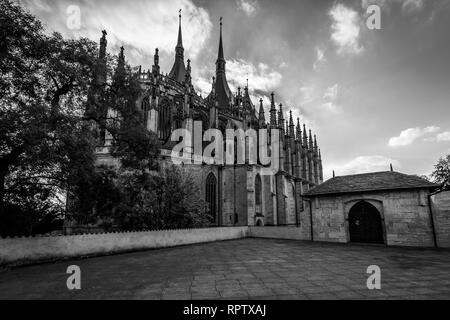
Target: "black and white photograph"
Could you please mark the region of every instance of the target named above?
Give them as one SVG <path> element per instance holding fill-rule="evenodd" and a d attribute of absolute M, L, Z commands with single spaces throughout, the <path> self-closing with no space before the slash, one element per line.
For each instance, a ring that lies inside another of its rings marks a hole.
<path fill-rule="evenodd" d="M 316 301 L 395 300 L 450 300 L 450 0 L 0 0 L 0 300 L 143 300 L 156 306 L 164 302 L 167 318 L 190 319 L 284 318 L 280 311 L 285 305 L 298 306 Z"/>

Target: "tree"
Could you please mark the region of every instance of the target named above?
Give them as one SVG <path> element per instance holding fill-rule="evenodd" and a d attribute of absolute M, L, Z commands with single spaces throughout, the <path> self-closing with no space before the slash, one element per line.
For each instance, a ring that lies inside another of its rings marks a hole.
<path fill-rule="evenodd" d="M 5 229 L 22 229 L 24 234 L 34 234 L 33 227 L 24 226 L 20 221 L 40 221 L 42 217 L 49 215 L 61 217 L 64 212 L 64 196 L 67 190 L 78 192 L 80 185 L 91 184 L 100 179 L 101 174 L 95 164 L 95 149 L 98 145 L 94 133 L 97 129 L 110 131 L 115 139 L 113 153 L 122 159 L 126 166 L 152 167 L 158 151 L 158 145 L 153 136 L 141 127 L 139 111 L 133 107 L 139 86 L 127 66 L 122 81 L 110 81 L 94 104 L 95 111 L 87 113 L 93 90 L 93 85 L 98 63 L 98 45 L 89 39 L 66 40 L 58 33 L 47 35 L 39 21 L 20 6 L 8 0 L 0 0 L 0 97 L 0 224 Z M 106 121 L 102 117 L 107 106 L 115 108 L 120 117 Z M 14 228 L 5 223 L 18 222 Z M 37 215 L 37 219 L 31 219 L 31 215 Z"/>
<path fill-rule="evenodd" d="M 188 172 L 174 165 L 167 165 L 162 167 L 157 171 L 149 171 L 125 170 L 119 174 L 117 182 L 117 190 L 121 191 L 120 201 L 113 212 L 114 221 L 119 229 L 131 230 L 146 229 L 165 229 L 202 227 L 209 226 L 212 218 L 205 212 L 205 202 L 199 198 L 200 191 L 193 176 Z"/>
<path fill-rule="evenodd" d="M 27 221 L 38 221 L 46 215 L 62 215 L 63 205 L 58 199 L 73 177 L 78 177 L 93 164 L 93 147 L 91 139 L 86 130 L 86 124 L 80 120 L 86 94 L 92 74 L 96 45 L 88 39 L 72 40 L 65 40 L 58 34 L 46 35 L 40 22 L 18 5 L 6 0 L 0 0 L 0 23 L 2 27 L 0 33 L 0 88 L 1 92 L 0 101 L 0 222 L 13 214 L 25 216 Z M 23 229 L 24 234 L 34 234 L 32 226 Z M 38 214 L 38 219 L 28 219 L 32 214 Z M 21 220 L 18 216 L 15 220 L 19 229 Z"/>
<path fill-rule="evenodd" d="M 444 158 L 441 158 L 435 166 L 435 169 L 433 173 L 432 172 L 432 177 L 436 183 L 441 184 L 442 184 L 444 190 L 450 190 L 450 155 L 448 155 Z"/>

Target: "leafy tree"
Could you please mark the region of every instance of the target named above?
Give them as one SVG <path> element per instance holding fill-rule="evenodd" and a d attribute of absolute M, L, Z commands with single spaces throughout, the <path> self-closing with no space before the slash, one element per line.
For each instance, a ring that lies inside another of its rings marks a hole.
<path fill-rule="evenodd" d="M 131 106 L 138 92 L 138 84 L 129 71 L 123 74 L 123 81 L 110 81 L 98 95 L 100 97 L 93 106 L 97 110 L 89 113 L 92 93 L 96 89 L 93 85 L 98 63 L 98 45 L 89 39 L 66 40 L 58 33 L 46 34 L 40 22 L 20 6 L 8 0 L 0 0 L 0 111 L 0 224 L 5 229 L 22 229 L 24 234 L 34 233 L 33 229 L 19 221 L 48 221 L 53 219 L 40 219 L 48 215 L 61 218 L 64 211 L 63 199 L 68 189 L 71 194 L 81 191 L 81 186 L 99 181 L 101 174 L 95 164 L 95 150 L 97 142 L 93 133 L 99 130 L 109 130 L 116 139 L 112 151 L 128 166 L 150 167 L 154 165 L 153 157 L 158 153 L 158 146 L 151 134 L 142 128 L 139 111 Z M 102 117 L 107 105 L 115 109 L 120 118 L 105 121 Z M 15 221 L 17 225 L 10 225 Z M 31 219 L 34 214 L 37 218 Z"/>
<path fill-rule="evenodd" d="M 199 197 L 200 191 L 197 186 L 193 176 L 188 172 L 179 167 L 172 165 L 166 165 L 159 169 L 159 171 L 122 171 L 118 178 L 118 188 L 122 193 L 118 206 L 114 212 L 114 220 L 119 228 L 126 229 L 166 229 L 209 226 L 211 222 L 211 217 L 205 213 L 205 203 Z"/>
<path fill-rule="evenodd" d="M 74 177 L 79 178 L 88 166 L 92 167 L 94 158 L 91 139 L 86 130 L 86 123 L 79 121 L 91 77 L 96 47 L 92 41 L 86 39 L 74 40 L 65 40 L 58 34 L 46 35 L 40 22 L 17 5 L 7 0 L 0 0 L 0 41 L 1 45 L 0 54 L 0 161 L 0 221 L 15 212 L 17 216 L 17 229 L 21 228 L 19 221 L 39 221 L 41 216 L 61 214 L 63 205 L 58 200 L 64 190 Z M 23 228 L 25 234 L 31 234 L 33 228 Z M 38 215 L 37 220 L 25 216 Z"/>
<path fill-rule="evenodd" d="M 450 155 L 448 155 L 444 158 L 441 158 L 435 166 L 435 169 L 433 173 L 432 172 L 432 177 L 436 183 L 442 184 L 444 190 L 450 190 Z"/>

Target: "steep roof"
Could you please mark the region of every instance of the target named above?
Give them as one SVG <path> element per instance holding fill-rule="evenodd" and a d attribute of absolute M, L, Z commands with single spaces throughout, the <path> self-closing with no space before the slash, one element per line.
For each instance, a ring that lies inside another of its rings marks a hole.
<path fill-rule="evenodd" d="M 385 171 L 387 172 L 380 172 L 343 176 L 335 177 L 312 189 L 304 195 L 307 196 L 315 196 L 335 194 L 389 190 L 411 189 L 424 188 L 436 188 L 439 186 L 437 185 L 417 176 L 404 174 L 397 172 Z"/>
<path fill-rule="evenodd" d="M 222 36 L 222 17 L 220 23 L 220 37 L 219 44 L 218 57 L 216 63 L 216 69 L 215 92 L 215 99 L 217 100 L 219 109 L 226 109 L 229 107 L 230 99 L 232 99 L 232 94 L 227 81 L 226 74 L 226 61 L 224 57 L 223 43 Z M 211 92 L 210 96 L 214 98 Z"/>
<path fill-rule="evenodd" d="M 179 20 L 179 27 L 177 45 L 175 51 L 176 52 L 175 57 L 175 61 L 173 66 L 169 74 L 169 77 L 180 83 L 182 83 L 185 79 L 186 71 L 186 67 L 184 61 L 184 50 L 182 40 L 181 19 L 181 15 L 180 13 Z"/>

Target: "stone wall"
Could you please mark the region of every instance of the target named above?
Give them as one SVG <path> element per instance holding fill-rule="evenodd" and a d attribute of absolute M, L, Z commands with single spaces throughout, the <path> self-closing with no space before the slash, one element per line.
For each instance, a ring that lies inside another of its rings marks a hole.
<path fill-rule="evenodd" d="M 272 226 L 268 227 L 249 227 L 248 237 L 259 238 L 286 239 L 291 240 L 309 240 L 310 238 L 309 232 L 306 228 L 291 226 Z"/>
<path fill-rule="evenodd" d="M 350 236 L 348 230 L 348 215 L 351 208 L 358 202 L 362 200 L 366 200 L 377 208 L 380 212 L 384 228 L 384 236 L 386 245 L 391 245 L 425 247 L 430 247 L 434 246 L 430 215 L 426 190 L 401 190 L 399 191 L 371 192 L 372 193 L 317 197 L 313 198 L 311 203 L 313 214 L 314 236 L 314 241 L 346 242 L 350 242 Z"/>
<path fill-rule="evenodd" d="M 438 247 L 445 248 L 450 248 L 450 191 L 447 191 L 431 196 L 431 201 L 433 213 L 434 222 L 436 233 Z"/>
<path fill-rule="evenodd" d="M 56 259 L 85 256 L 100 255 L 131 251 L 178 246 L 198 243 L 245 238 L 247 235 L 248 227 L 227 227 L 223 228 L 189 229 L 156 231 L 115 233 L 93 234 L 66 236 L 44 237 L 12 238 L 0 239 L 0 265 L 27 263 L 31 261 L 48 261 Z"/>

